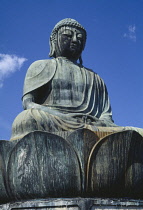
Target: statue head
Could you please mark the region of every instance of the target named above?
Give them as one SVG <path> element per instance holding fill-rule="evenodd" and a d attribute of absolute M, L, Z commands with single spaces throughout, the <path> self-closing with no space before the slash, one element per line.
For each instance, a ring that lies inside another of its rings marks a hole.
<path fill-rule="evenodd" d="M 66 18 L 57 23 L 52 31 L 50 38 L 50 52 L 49 56 L 52 57 L 57 57 L 62 56 L 72 60 L 78 60 L 79 58 L 81 65 L 82 63 L 81 54 L 84 49 L 86 40 L 86 31 L 82 25 L 75 20 L 74 19 Z"/>

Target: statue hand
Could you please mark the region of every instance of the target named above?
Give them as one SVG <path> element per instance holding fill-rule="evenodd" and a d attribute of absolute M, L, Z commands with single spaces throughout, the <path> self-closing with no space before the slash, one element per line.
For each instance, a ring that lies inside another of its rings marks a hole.
<path fill-rule="evenodd" d="M 77 113 L 67 113 L 69 114 L 65 114 L 65 116 L 67 119 L 72 118 L 72 120 L 76 120 L 77 121 L 78 120 L 80 122 L 89 123 L 93 123 L 101 121 L 96 117 L 89 115 Z"/>

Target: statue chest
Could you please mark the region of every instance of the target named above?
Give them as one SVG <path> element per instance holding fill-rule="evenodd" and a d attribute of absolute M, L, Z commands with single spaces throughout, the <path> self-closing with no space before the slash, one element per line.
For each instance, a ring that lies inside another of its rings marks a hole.
<path fill-rule="evenodd" d="M 83 94 L 85 94 L 85 89 L 88 89 L 88 87 L 90 84 L 90 79 L 85 69 L 78 66 L 72 63 L 68 64 L 68 66 L 65 62 L 63 65 L 58 65 L 57 68 L 55 75 L 51 82 L 51 91 L 46 102 L 48 102 L 49 105 L 56 105 L 60 106 L 65 105 L 70 107 L 71 106 L 75 106 L 75 107 L 79 105 L 83 99 Z"/>
<path fill-rule="evenodd" d="M 82 92 L 85 81 L 85 74 L 82 69 L 75 65 L 74 66 L 70 65 L 72 66 L 68 65 L 70 66 L 64 66 L 64 68 L 57 69 L 56 73 L 53 79 L 52 84 L 53 90 L 57 90 L 69 92 L 68 91 Z"/>

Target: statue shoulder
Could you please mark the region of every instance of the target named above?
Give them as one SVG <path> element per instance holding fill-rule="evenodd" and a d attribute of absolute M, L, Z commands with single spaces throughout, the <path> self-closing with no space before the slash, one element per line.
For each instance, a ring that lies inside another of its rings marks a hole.
<path fill-rule="evenodd" d="M 96 83 L 100 84 L 101 85 L 105 86 L 105 82 L 104 81 L 96 72 L 89 68 L 85 67 L 83 68 L 92 73 L 93 73 L 94 77 L 96 81 Z"/>
<path fill-rule="evenodd" d="M 56 66 L 56 62 L 55 59 L 47 59 L 45 60 L 38 60 L 32 63 L 28 69 L 26 75 L 27 78 L 31 78 L 35 77 L 41 73 L 46 67 L 48 68 L 49 66 L 49 68 L 53 67 L 53 69 L 55 64 Z"/>
<path fill-rule="evenodd" d="M 89 68 L 85 67 L 82 67 L 88 71 L 93 73 L 94 74 L 99 76 L 96 72 Z"/>
<path fill-rule="evenodd" d="M 56 71 L 56 65 L 57 67 L 56 60 L 54 59 L 45 60 L 40 60 L 36 61 L 30 65 L 30 66 L 27 71 L 24 83 L 23 95 L 27 94 L 28 93 L 41 87 L 47 83 L 53 78 Z"/>

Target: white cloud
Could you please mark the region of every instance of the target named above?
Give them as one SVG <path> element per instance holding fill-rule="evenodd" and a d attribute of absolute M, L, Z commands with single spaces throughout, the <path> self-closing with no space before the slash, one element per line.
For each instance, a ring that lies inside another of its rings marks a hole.
<path fill-rule="evenodd" d="M 123 36 L 131 40 L 132 41 L 136 42 L 136 26 L 134 25 L 129 25 L 128 27 L 128 31 L 126 34 L 125 32 Z"/>
<path fill-rule="evenodd" d="M 27 59 L 23 57 L 19 57 L 15 55 L 4 54 L 0 54 L 0 89 L 3 85 L 4 78 L 5 80 L 8 76 L 21 68 L 23 64 Z"/>

